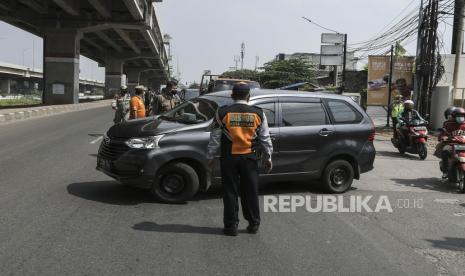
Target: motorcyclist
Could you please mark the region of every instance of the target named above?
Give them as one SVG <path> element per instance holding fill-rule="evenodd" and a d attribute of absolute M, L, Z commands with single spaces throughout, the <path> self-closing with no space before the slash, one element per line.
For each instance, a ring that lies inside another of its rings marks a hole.
<path fill-rule="evenodd" d="M 396 126 L 397 126 L 398 120 L 397 121 L 398 116 L 404 109 L 404 108 L 402 100 L 402 95 L 397 95 L 395 98 L 395 99 L 391 105 L 391 117 L 393 125 L 393 137 L 396 138 L 397 138 Z"/>
<path fill-rule="evenodd" d="M 443 123 L 443 127 L 444 131 L 439 134 L 438 140 L 442 142 L 443 145 L 441 155 L 442 162 L 441 169 L 443 173 L 443 178 L 447 177 L 448 167 L 448 161 L 452 148 L 448 143 L 449 137 L 453 136 L 453 132 L 460 130 L 465 132 L 465 109 L 460 107 L 455 107 L 447 109 L 445 113 L 447 120 Z"/>
<path fill-rule="evenodd" d="M 408 131 L 409 131 L 406 125 L 413 120 L 417 119 L 420 120 L 424 120 L 420 115 L 414 108 L 414 102 L 411 100 L 406 100 L 404 103 L 404 109 L 403 111 L 399 113 L 397 120 L 398 120 L 398 124 L 397 128 L 399 128 L 401 133 L 401 135 L 404 139 L 408 137 Z M 405 140 L 404 140 L 408 145 L 411 141 Z"/>

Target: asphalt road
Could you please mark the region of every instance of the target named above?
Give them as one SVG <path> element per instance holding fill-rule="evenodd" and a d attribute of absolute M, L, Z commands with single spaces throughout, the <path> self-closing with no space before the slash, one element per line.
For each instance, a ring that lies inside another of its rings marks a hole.
<path fill-rule="evenodd" d="M 376 143 L 378 154 L 374 171 L 363 175 L 361 180 L 354 183 L 354 188 L 343 196 L 347 203 L 351 196 L 387 196 L 394 212 L 383 211 L 376 213 L 308 212 L 303 208 L 287 213 L 262 213 L 262 223 L 259 234 L 251 235 L 242 230 L 237 238 L 221 235 L 222 219 L 222 203 L 218 186 L 185 205 L 170 205 L 157 203 L 144 191 L 123 186 L 95 170 L 98 137 L 111 125 L 112 113 L 107 107 L 8 124 L 0 127 L 0 275 L 269 275 L 465 275 L 465 195 L 455 194 L 454 188 L 440 182 L 437 161 L 433 156 L 422 162 L 413 156 L 400 156 L 385 138 L 378 137 Z M 310 195 L 315 200 L 320 191 L 314 183 L 278 183 L 262 187 L 261 195 Z M 241 230 L 247 225 L 241 220 Z"/>

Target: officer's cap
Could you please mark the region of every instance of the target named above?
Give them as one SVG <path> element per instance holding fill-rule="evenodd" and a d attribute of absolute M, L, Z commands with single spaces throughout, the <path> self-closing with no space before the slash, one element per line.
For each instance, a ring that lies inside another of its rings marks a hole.
<path fill-rule="evenodd" d="M 139 85 L 135 87 L 135 90 L 142 90 L 142 91 L 146 90 L 144 86 L 143 85 Z"/>
<path fill-rule="evenodd" d="M 240 82 L 236 84 L 233 87 L 232 91 L 232 95 L 237 96 L 247 96 L 250 92 L 250 88 L 248 84 L 244 82 Z"/>

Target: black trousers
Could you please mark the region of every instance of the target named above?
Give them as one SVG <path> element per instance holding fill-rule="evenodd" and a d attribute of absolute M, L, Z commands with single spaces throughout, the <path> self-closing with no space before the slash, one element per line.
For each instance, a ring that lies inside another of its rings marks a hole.
<path fill-rule="evenodd" d="M 225 228 L 233 228 L 237 227 L 239 222 L 238 213 L 239 209 L 238 198 L 240 195 L 243 216 L 250 224 L 259 225 L 260 223 L 260 215 L 258 193 L 258 165 L 256 159 L 248 155 L 230 155 L 220 158 L 221 166 L 223 193 L 224 215 L 224 224 Z"/>
<path fill-rule="evenodd" d="M 396 130 L 396 126 L 398 122 L 397 117 L 391 117 L 392 121 L 393 128 L 394 132 Z"/>

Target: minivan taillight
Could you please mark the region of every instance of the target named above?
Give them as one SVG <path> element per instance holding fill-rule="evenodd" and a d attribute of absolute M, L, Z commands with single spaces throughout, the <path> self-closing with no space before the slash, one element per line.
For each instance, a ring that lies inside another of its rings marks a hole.
<path fill-rule="evenodd" d="M 368 137 L 368 141 L 374 141 L 375 137 L 375 131 L 373 130 Z"/>
<path fill-rule="evenodd" d="M 373 120 L 372 122 L 372 128 L 368 137 L 368 141 L 372 141 L 370 142 L 374 141 L 375 137 L 375 126 Z"/>

